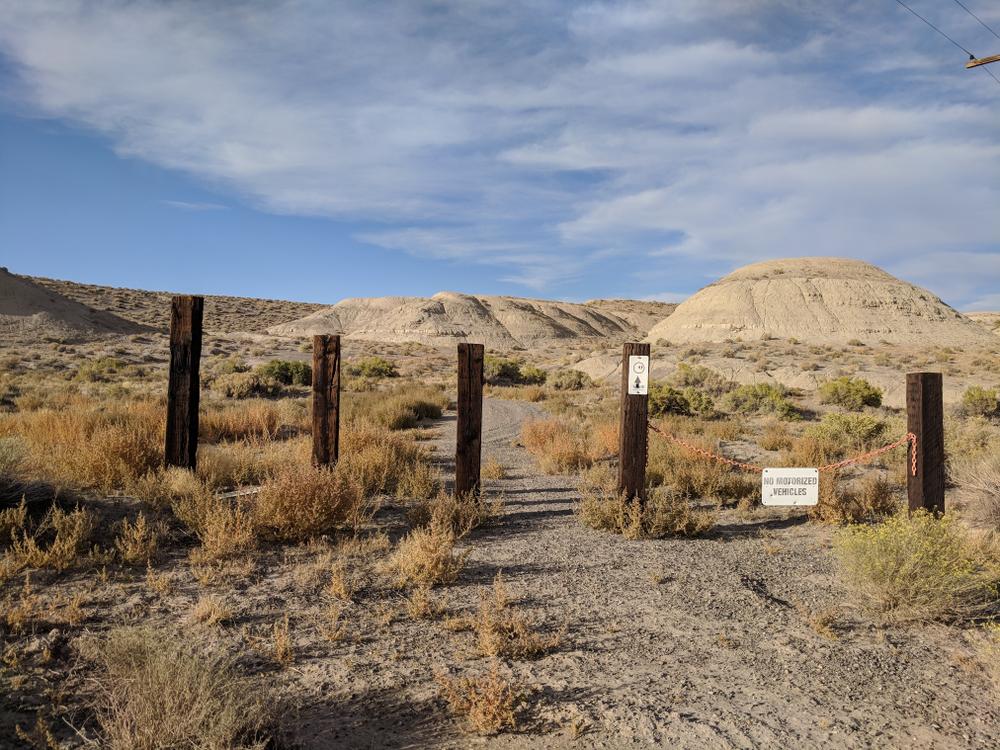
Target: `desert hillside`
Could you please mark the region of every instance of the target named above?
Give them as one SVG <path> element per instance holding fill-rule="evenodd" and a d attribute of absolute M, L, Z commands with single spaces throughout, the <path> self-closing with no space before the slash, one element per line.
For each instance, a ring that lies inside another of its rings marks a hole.
<path fill-rule="evenodd" d="M 430 298 L 407 297 L 351 298 L 292 322 L 268 328 L 270 334 L 300 336 L 324 333 L 334 333 L 374 341 L 434 344 L 468 340 L 484 343 L 491 348 L 506 349 L 538 343 L 579 339 L 601 339 L 616 341 L 642 336 L 657 304 L 607 300 L 583 304 L 500 296 L 477 296 L 441 291 Z M 669 314 L 671 306 L 662 305 L 662 317 Z"/>
<path fill-rule="evenodd" d="M 85 336 L 93 334 L 122 333 L 137 333 L 145 330 L 145 326 L 103 310 L 93 308 L 61 294 L 56 290 L 39 285 L 30 279 L 12 274 L 5 268 L 0 268 L 0 331 L 15 338 L 32 337 L 51 333 L 62 336 Z"/>
<path fill-rule="evenodd" d="M 170 298 L 175 294 L 191 292 L 151 291 L 96 285 L 37 277 L 19 277 L 47 290 L 94 309 L 109 312 L 119 317 L 159 331 L 166 331 L 169 325 Z M 312 303 L 218 295 L 205 295 L 204 325 L 206 330 L 219 333 L 260 332 L 271 326 L 298 318 L 324 306 Z"/>
<path fill-rule="evenodd" d="M 995 334 L 1000 336 L 1000 312 L 969 312 L 964 314 L 969 318 L 980 324 L 985 326 Z"/>
<path fill-rule="evenodd" d="M 678 342 L 721 342 L 728 339 L 750 341 L 768 337 L 793 338 L 812 344 L 844 344 L 855 340 L 871 344 L 882 342 L 907 344 L 929 339 L 940 345 L 959 346 L 980 343 L 989 338 L 984 328 L 950 307 L 930 292 L 900 280 L 871 264 L 850 259 L 820 257 L 766 261 L 741 268 L 704 288 L 677 307 L 674 313 L 649 331 L 648 340 Z"/>

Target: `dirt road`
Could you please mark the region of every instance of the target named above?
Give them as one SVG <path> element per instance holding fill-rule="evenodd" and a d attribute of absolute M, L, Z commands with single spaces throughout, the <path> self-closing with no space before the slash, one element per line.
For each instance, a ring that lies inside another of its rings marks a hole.
<path fill-rule="evenodd" d="M 506 497 L 504 516 L 494 525 L 471 534 L 469 568 L 442 596 L 453 610 L 472 609 L 479 593 L 501 569 L 513 597 L 537 619 L 569 625 L 564 646 L 539 660 L 511 663 L 510 671 L 535 687 L 534 712 L 524 732 L 483 739 L 460 734 L 460 727 L 444 725 L 434 697 L 433 670 L 447 667 L 485 670 L 488 662 L 473 655 L 471 635 L 449 633 L 438 624 L 400 621 L 392 625 L 392 649 L 359 647 L 342 662 L 321 661 L 303 668 L 324 671 L 322 683 L 345 688 L 305 714 L 316 726 L 308 747 L 329 747 L 332 740 L 349 747 L 624 748 L 637 747 L 710 748 L 997 748 L 998 711 L 987 677 L 978 670 L 962 631 L 938 626 L 880 631 L 852 613 L 834 573 L 828 528 L 805 523 L 801 512 L 772 512 L 744 520 L 729 511 L 711 536 L 694 540 L 630 541 L 583 526 L 573 513 L 578 497 L 572 477 L 540 475 L 527 451 L 515 445 L 523 420 L 542 412 L 533 404 L 487 400 L 484 405 L 484 457 L 493 456 L 507 468 L 509 477 L 488 487 Z M 436 442 L 442 456 L 454 451 L 454 421 L 445 419 Z M 833 618 L 828 633 L 820 624 L 828 616 Z"/>

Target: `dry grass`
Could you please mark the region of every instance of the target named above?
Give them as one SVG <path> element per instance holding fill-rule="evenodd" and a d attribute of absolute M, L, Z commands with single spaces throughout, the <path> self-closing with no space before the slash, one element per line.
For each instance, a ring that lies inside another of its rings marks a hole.
<path fill-rule="evenodd" d="M 565 628 L 546 635 L 537 633 L 534 626 L 522 615 L 512 608 L 502 574 L 498 573 L 489 592 L 481 596 L 478 613 L 473 626 L 476 634 L 478 651 L 485 656 L 513 659 L 528 659 L 537 658 L 557 648 L 562 642 L 565 635 Z"/>
<path fill-rule="evenodd" d="M 112 630 L 104 640 L 89 639 L 83 642 L 81 652 L 96 664 L 97 672 L 95 679 L 98 695 L 94 708 L 101 731 L 101 746 L 116 750 L 165 750 L 184 747 L 217 750 L 236 748 L 265 748 L 266 742 L 265 729 L 270 717 L 266 694 L 262 687 L 238 675 L 234 661 L 225 655 L 199 652 L 171 633 L 131 628 Z"/>
<path fill-rule="evenodd" d="M 493 735 L 507 729 L 516 730 L 518 726 L 517 714 L 526 702 L 525 690 L 509 679 L 500 674 L 498 665 L 494 663 L 489 672 L 478 676 L 453 678 L 440 674 L 436 677 L 441 695 L 454 715 L 464 718 L 469 728 L 478 734 Z"/>
<path fill-rule="evenodd" d="M 498 481 L 503 480 L 506 476 L 506 468 L 495 458 L 491 456 L 486 459 L 481 468 L 481 479 L 488 481 Z"/>
<path fill-rule="evenodd" d="M 272 630 L 272 646 L 274 659 L 280 664 L 286 666 L 292 663 L 295 657 L 294 643 L 290 628 L 289 618 L 287 614 L 281 619 L 274 622 Z"/>
<path fill-rule="evenodd" d="M 960 506 L 963 514 L 975 523 L 1000 532 L 1000 455 L 995 454 L 982 456 L 953 462 L 950 468 L 951 479 L 958 486 Z"/>
<path fill-rule="evenodd" d="M 458 577 L 470 552 L 455 553 L 454 548 L 456 537 L 449 525 L 434 524 L 428 526 L 414 529 L 400 541 L 386 565 L 387 571 L 395 575 L 398 585 L 421 584 L 433 585 L 453 582 Z"/>
<path fill-rule="evenodd" d="M 285 416 L 280 401 L 257 399 L 246 399 L 236 403 L 217 404 L 203 410 L 199 417 L 199 436 L 202 441 L 217 442 L 225 440 L 274 440 L 280 432 Z"/>
<path fill-rule="evenodd" d="M 550 474 L 567 473 L 592 466 L 593 459 L 587 447 L 587 439 L 582 427 L 575 423 L 559 418 L 547 418 L 526 421 L 522 428 L 521 439 L 526 449 L 536 458 L 542 471 Z"/>
<path fill-rule="evenodd" d="M 997 585 L 1000 580 L 1000 565 L 995 555 L 979 544 L 972 542 L 963 530 L 948 515 L 938 519 L 922 510 L 910 516 L 896 516 L 877 526 L 848 526 L 837 534 L 834 546 L 844 577 L 864 608 L 882 621 L 942 620 L 951 621 L 970 619 L 994 611 L 999 603 Z"/>
<path fill-rule="evenodd" d="M 22 469 L 30 479 L 51 483 L 55 486 L 108 493 L 122 489 L 136 477 L 155 469 L 162 460 L 162 445 L 164 426 L 164 407 L 156 402 L 109 402 L 99 405 L 83 399 L 60 411 L 48 409 L 0 415 L 0 437 L 15 436 L 23 443 L 25 450 Z"/>
<path fill-rule="evenodd" d="M 427 453 L 406 436 L 377 427 L 357 425 L 342 435 L 341 459 L 336 470 L 349 478 L 363 496 L 370 497 L 380 494 L 387 494 L 402 498 L 426 499 L 434 496 L 440 488 L 440 478 L 429 460 Z"/>
<path fill-rule="evenodd" d="M 369 520 L 374 512 L 375 506 L 363 498 L 357 488 L 341 470 L 292 465 L 285 468 L 261 487 L 253 507 L 253 522 L 255 527 L 270 538 L 282 541 L 303 541 L 346 527 L 357 529 Z"/>
<path fill-rule="evenodd" d="M 437 601 L 431 592 L 431 586 L 427 584 L 422 584 L 413 588 L 405 603 L 405 609 L 411 619 L 434 619 L 440 616 L 445 610 L 444 605 Z"/>

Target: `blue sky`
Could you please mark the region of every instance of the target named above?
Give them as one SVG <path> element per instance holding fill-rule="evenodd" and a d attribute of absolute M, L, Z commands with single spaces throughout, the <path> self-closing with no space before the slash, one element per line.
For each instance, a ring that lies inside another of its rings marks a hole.
<path fill-rule="evenodd" d="M 669 2 L 575 3 L 536 1 L 345 3 L 311 0 L 260 2 L 0 0 L 0 263 L 16 272 L 122 286 L 334 302 L 342 297 L 458 291 L 579 299 L 614 297 L 678 299 L 748 261 L 806 255 L 849 256 L 871 261 L 965 309 L 1000 309 L 1000 86 L 980 70 L 965 70 L 963 54 L 892 1 L 676 0 Z M 1000 41 L 951 1 L 913 0 L 912 6 L 980 56 L 1000 53 Z M 1000 30 L 1000 3 L 967 0 L 983 21 Z"/>

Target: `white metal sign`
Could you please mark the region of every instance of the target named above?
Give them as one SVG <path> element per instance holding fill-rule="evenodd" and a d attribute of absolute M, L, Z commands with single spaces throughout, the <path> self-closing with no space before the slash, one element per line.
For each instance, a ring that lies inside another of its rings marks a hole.
<path fill-rule="evenodd" d="M 762 475 L 762 504 L 766 506 L 790 506 L 813 505 L 818 504 L 819 484 L 819 471 L 815 468 L 764 468 Z"/>
<path fill-rule="evenodd" d="M 629 370 L 628 391 L 628 395 L 648 395 L 648 382 L 649 356 L 643 355 L 630 355 L 628 363 Z"/>

